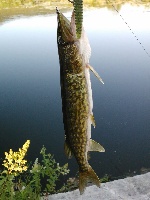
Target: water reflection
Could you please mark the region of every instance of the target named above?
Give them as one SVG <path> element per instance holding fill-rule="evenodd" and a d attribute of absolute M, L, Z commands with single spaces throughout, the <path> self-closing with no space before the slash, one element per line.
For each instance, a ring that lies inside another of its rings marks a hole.
<path fill-rule="evenodd" d="M 92 49 L 92 55 L 90 63 L 100 74 L 106 85 L 101 85 L 95 77 L 91 74 L 94 105 L 94 113 L 97 125 L 96 129 L 92 129 L 92 138 L 102 144 L 106 150 L 106 154 L 91 153 L 90 163 L 100 177 L 106 173 L 115 176 L 119 176 L 129 171 L 136 171 L 143 167 L 149 168 L 150 164 L 149 154 L 150 128 L 149 120 L 150 116 L 149 108 L 150 104 L 150 71 L 149 64 L 150 60 L 134 37 L 127 26 L 116 12 L 112 12 L 105 8 L 92 10 L 84 12 L 84 21 L 85 29 L 89 38 Z M 31 146 L 27 157 L 34 160 L 38 155 L 43 144 L 47 147 L 48 151 L 55 155 L 56 159 L 62 163 L 69 162 L 63 152 L 64 135 L 62 119 L 60 90 L 59 79 L 59 67 L 56 40 L 56 31 L 57 27 L 56 15 L 49 15 L 45 16 L 25 17 L 7 22 L 0 26 L 0 41 L 1 45 L 0 62 L 0 146 L 1 148 L 0 157 L 3 157 L 3 152 L 11 148 L 17 150 L 27 139 L 31 139 Z M 148 52 L 150 52 L 150 30 L 149 26 L 150 16 L 146 8 L 142 7 L 125 5 L 121 8 L 120 12 L 125 18 L 132 28 Z M 68 165 L 71 170 L 70 177 L 76 174 L 77 168 L 75 160 L 71 160 Z M 70 17 L 71 12 L 67 12 L 66 16 Z"/>

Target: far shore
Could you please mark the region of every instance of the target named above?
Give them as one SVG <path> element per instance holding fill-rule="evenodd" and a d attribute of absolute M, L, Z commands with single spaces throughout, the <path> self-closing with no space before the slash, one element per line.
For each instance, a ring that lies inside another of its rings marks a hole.
<path fill-rule="evenodd" d="M 9 20 L 20 17 L 21 16 L 26 16 L 43 15 L 52 14 L 56 12 L 56 7 L 63 12 L 65 12 L 73 9 L 73 5 L 69 2 L 66 1 L 66 3 L 60 2 L 47 2 L 34 5 L 33 4 L 29 4 L 21 5 L 18 7 L 12 7 L 0 8 L 0 23 L 2 23 L 8 20 Z M 84 9 L 86 9 L 93 8 L 87 4 L 84 7 Z"/>
<path fill-rule="evenodd" d="M 41 15 L 52 14 L 56 12 L 56 7 L 63 12 L 74 9 L 73 8 L 73 6 L 69 1 L 65 0 L 67 1 L 61 0 L 63 1 L 55 2 L 46 1 L 48 2 L 42 2 L 34 4 L 30 2 L 23 5 L 15 6 L 11 5 L 13 6 L 6 7 L 8 6 L 3 7 L 2 8 L 0 3 L 0 23 L 2 23 L 8 20 L 20 17 L 21 16 L 28 16 Z M 110 3 L 107 3 L 107 5 L 105 0 L 101 1 L 96 1 L 94 4 L 93 1 L 87 0 L 84 3 L 84 10 L 88 9 L 97 8 L 102 8 L 106 7 L 109 9 L 114 11 L 114 9 Z M 122 6 L 122 5 L 126 3 L 130 3 L 130 1 L 125 1 L 127 2 L 121 1 L 116 1 L 116 4 L 114 1 L 115 6 L 119 11 Z M 149 3 L 141 3 L 141 4 L 149 7 L 150 6 Z M 136 3 L 135 5 L 137 5 Z"/>

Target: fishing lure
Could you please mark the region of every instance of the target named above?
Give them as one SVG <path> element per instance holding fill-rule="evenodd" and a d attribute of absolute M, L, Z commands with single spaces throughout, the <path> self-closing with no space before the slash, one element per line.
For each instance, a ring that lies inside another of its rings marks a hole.
<path fill-rule="evenodd" d="M 78 40 L 81 36 L 82 30 L 83 14 L 83 0 L 67 0 L 72 3 L 74 7 L 75 21 L 76 29 L 76 33 Z"/>

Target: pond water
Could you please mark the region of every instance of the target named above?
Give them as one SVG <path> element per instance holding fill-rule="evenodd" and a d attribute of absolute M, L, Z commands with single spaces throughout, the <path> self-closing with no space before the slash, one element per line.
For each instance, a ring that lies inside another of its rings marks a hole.
<path fill-rule="evenodd" d="M 150 13 L 148 9 L 143 6 L 132 6 L 126 3 L 119 12 L 128 25 L 123 20 L 117 12 L 106 8 L 85 10 L 84 15 L 84 26 L 90 42 L 92 50 L 92 54 L 90 63 L 101 76 L 105 83 L 103 86 L 92 73 L 91 76 L 94 106 L 93 110 L 96 122 L 96 128 L 92 130 L 92 138 L 103 145 L 106 151 L 105 153 L 91 152 L 90 163 L 97 174 L 100 178 L 105 174 L 109 174 L 114 177 L 118 177 L 130 172 L 135 172 L 139 173 L 142 167 L 150 168 L 150 55 L 150 17 Z M 27 139 L 31 139 L 31 144 L 28 153 L 28 159 L 33 160 L 39 156 L 40 150 L 44 144 L 48 151 L 55 155 L 56 160 L 61 164 L 69 163 L 70 172 L 69 176 L 74 176 L 79 169 L 74 158 L 69 161 L 65 156 L 63 148 L 64 142 L 64 134 L 62 118 L 60 89 L 59 64 L 56 35 L 57 31 L 57 23 L 56 14 L 24 17 L 9 20 L 0 25 L 0 128 L 0 157 L 4 158 L 4 151 L 8 151 L 11 148 L 16 151 L 24 144 Z M 64 14 L 70 19 L 71 11 Z M 132 31 L 128 29 L 131 27 Z"/>

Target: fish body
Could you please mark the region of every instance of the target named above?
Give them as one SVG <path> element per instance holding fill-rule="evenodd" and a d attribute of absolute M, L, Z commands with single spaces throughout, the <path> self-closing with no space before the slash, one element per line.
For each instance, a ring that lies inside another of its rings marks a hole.
<path fill-rule="evenodd" d="M 58 51 L 59 55 L 60 67 L 60 72 L 61 92 L 62 102 L 63 120 L 65 132 L 65 152 L 68 157 L 75 156 L 77 162 L 79 167 L 79 186 L 80 194 L 82 194 L 87 184 L 87 182 L 91 181 L 99 187 L 100 185 L 100 181 L 96 174 L 90 165 L 89 166 L 87 155 L 88 151 L 97 151 L 104 152 L 104 148 L 100 144 L 95 142 L 96 141 L 91 140 L 91 125 L 92 123 L 95 127 L 95 123 L 92 110 L 93 106 L 91 84 L 89 70 L 90 69 L 89 60 L 91 53 L 91 49 L 87 38 L 83 29 L 80 39 L 77 38 L 76 33 L 75 16 L 73 11 L 73 13 L 70 21 L 61 13 L 57 10 L 58 25 L 57 34 Z"/>

